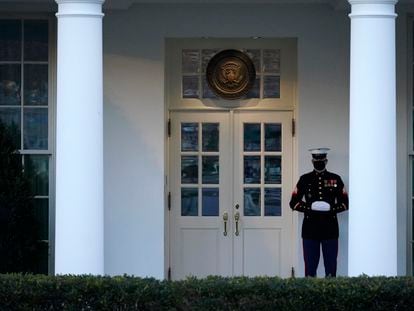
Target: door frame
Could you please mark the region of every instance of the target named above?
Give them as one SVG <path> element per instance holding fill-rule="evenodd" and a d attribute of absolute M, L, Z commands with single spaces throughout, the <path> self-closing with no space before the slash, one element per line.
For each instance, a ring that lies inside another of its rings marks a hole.
<path fill-rule="evenodd" d="M 164 279 L 170 279 L 171 275 L 171 246 L 170 225 L 171 221 L 169 209 L 169 204 L 171 201 L 169 194 L 171 181 L 170 170 L 171 150 L 170 141 L 170 121 L 171 113 L 177 111 L 199 112 L 206 111 L 228 111 L 231 115 L 232 121 L 234 111 L 242 110 L 267 112 L 265 111 L 290 111 L 293 117 L 292 122 L 293 126 L 292 145 L 292 175 L 293 181 L 297 180 L 299 175 L 298 162 L 298 148 L 299 142 L 297 134 L 298 115 L 297 76 L 297 38 L 271 38 L 261 39 L 258 45 L 260 48 L 279 40 L 286 41 L 291 50 L 292 58 L 292 69 L 290 75 L 290 83 L 291 95 L 289 104 L 284 103 L 275 105 L 261 105 L 259 100 L 259 105 L 233 108 L 210 106 L 208 100 L 203 108 L 193 106 L 181 107 L 174 106 L 173 92 L 171 91 L 176 67 L 176 55 L 184 48 L 191 48 L 195 46 L 202 48 L 206 48 L 211 44 L 226 43 L 226 47 L 230 48 L 242 44 L 247 45 L 251 44 L 256 45 L 259 41 L 251 38 L 219 38 L 213 39 L 191 38 L 166 38 L 164 43 L 165 49 L 164 103 L 164 166 L 165 170 L 164 195 Z M 292 220 L 292 260 L 293 275 L 298 270 L 300 258 L 300 243 L 299 217 L 298 213 L 294 213 Z M 233 124 L 230 124 L 230 130 L 233 131 Z"/>

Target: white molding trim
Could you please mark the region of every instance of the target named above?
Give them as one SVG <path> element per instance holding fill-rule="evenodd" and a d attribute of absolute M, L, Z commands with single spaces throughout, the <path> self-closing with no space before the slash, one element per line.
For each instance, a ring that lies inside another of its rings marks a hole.
<path fill-rule="evenodd" d="M 390 18 L 394 19 L 398 16 L 395 12 L 394 14 L 377 14 L 373 15 L 365 14 L 350 14 L 348 15 L 349 17 L 354 19 L 357 18 Z"/>
<path fill-rule="evenodd" d="M 101 18 L 105 15 L 102 12 L 102 5 L 104 2 L 104 0 L 55 0 L 58 5 L 58 11 L 56 14 L 56 18 L 67 17 L 92 17 Z"/>
<path fill-rule="evenodd" d="M 398 16 L 395 12 L 395 4 L 399 1 L 395 0 L 347 0 L 351 5 L 351 12 L 348 16 L 352 19 L 357 18 L 390 18 L 394 19 Z"/>
<path fill-rule="evenodd" d="M 106 1 L 104 0 L 55 0 L 57 4 L 75 3 L 82 4 L 97 4 L 101 5 Z"/>
<path fill-rule="evenodd" d="M 57 18 L 70 17 L 82 17 L 103 18 L 104 14 L 102 13 L 88 13 L 78 12 L 74 12 L 72 13 L 57 13 L 55 14 Z"/>
<path fill-rule="evenodd" d="M 364 4 L 377 4 L 390 5 L 394 5 L 399 1 L 397 0 L 348 0 L 348 1 L 351 5 Z"/>

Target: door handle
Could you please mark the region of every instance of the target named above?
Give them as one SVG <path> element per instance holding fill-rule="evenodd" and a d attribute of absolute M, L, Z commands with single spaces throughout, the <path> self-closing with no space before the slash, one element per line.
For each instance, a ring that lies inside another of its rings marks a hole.
<path fill-rule="evenodd" d="M 235 224 L 235 235 L 238 236 L 239 236 L 239 226 L 240 214 L 241 213 L 237 212 L 234 214 Z"/>
<path fill-rule="evenodd" d="M 226 236 L 227 236 L 227 227 L 228 217 L 228 213 L 226 212 L 224 212 L 223 216 L 224 226 L 224 230 L 223 235 Z"/>

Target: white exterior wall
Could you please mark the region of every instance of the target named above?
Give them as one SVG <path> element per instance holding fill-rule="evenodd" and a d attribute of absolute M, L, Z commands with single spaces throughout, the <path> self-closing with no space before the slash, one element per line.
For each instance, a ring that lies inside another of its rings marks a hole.
<path fill-rule="evenodd" d="M 298 38 L 297 144 L 296 177 L 312 169 L 307 149 L 312 147 L 325 146 L 332 148 L 329 158 L 328 169 L 340 174 L 348 185 L 349 103 L 349 19 L 346 12 L 334 10 L 328 6 L 320 5 L 206 5 L 135 5 L 127 11 L 107 11 L 104 20 L 104 138 L 105 222 L 105 274 L 126 274 L 164 278 L 165 265 L 164 260 L 164 177 L 166 173 L 165 164 L 165 113 L 164 86 L 165 38 L 206 37 L 291 37 Z M 399 218 L 398 273 L 405 274 L 406 200 L 406 184 L 405 165 L 400 165 L 398 179 L 402 181 L 398 191 Z M 338 275 L 347 275 L 347 230 L 348 218 L 345 212 L 339 216 L 340 228 L 340 245 L 338 261 Z M 406 113 L 405 102 L 398 109 L 399 158 L 400 162 L 406 163 L 405 135 Z M 300 247 L 298 253 L 298 275 L 303 275 L 303 260 Z M 398 94 L 405 94 L 406 89 L 399 85 Z M 323 275 L 322 263 L 318 274 Z M 399 62 L 399 69 L 405 66 Z M 397 35 L 397 40 L 405 40 Z M 298 226 L 298 239 L 301 234 Z"/>

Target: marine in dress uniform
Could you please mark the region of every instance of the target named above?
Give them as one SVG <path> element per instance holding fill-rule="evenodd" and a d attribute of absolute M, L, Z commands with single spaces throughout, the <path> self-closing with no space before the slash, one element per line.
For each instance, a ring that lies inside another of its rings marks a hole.
<path fill-rule="evenodd" d="M 304 213 L 302 228 L 303 249 L 305 265 L 305 276 L 315 277 L 320 256 L 320 251 L 321 245 L 323 256 L 326 276 L 336 277 L 339 231 L 337 217 L 338 213 L 348 210 L 348 196 L 342 180 L 340 176 L 326 170 L 328 148 L 317 148 L 309 150 L 312 155 L 313 171 L 301 176 L 292 195 L 290 202 L 290 206 L 292 210 Z"/>

